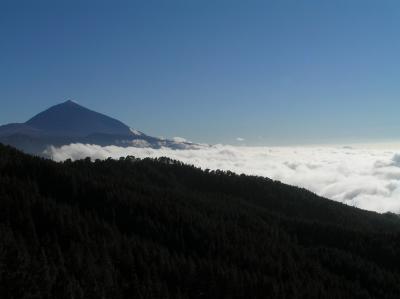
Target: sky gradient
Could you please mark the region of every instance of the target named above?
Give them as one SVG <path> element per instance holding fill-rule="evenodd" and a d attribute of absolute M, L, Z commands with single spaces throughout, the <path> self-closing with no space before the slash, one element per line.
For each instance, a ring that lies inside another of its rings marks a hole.
<path fill-rule="evenodd" d="M 204 0 L 160 1 L 0 1 L 0 124 L 23 121 L 52 105 L 71 99 L 87 107 L 114 117 L 150 135 L 167 137 L 180 136 L 198 142 L 261 145 L 325 143 L 391 140 L 400 140 L 400 121 L 398 116 L 400 109 L 400 3 L 396 1 L 208 1 Z M 245 141 L 236 141 L 239 136 Z"/>

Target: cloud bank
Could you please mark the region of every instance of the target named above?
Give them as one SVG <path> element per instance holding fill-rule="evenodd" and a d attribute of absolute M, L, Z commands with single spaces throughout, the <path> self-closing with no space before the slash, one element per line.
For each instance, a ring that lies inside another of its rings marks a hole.
<path fill-rule="evenodd" d="M 50 147 L 47 152 L 57 161 L 68 159 L 74 160 L 89 157 L 96 159 L 116 158 L 131 155 L 141 158 L 148 157 L 159 157 L 164 156 L 203 168 L 229 170 L 238 173 L 263 176 L 290 184 L 306 188 L 322 196 L 364 209 L 382 212 L 400 212 L 400 156 L 395 149 L 373 148 L 332 147 L 256 147 L 221 145 L 209 146 L 199 146 L 194 149 L 175 150 L 167 148 L 155 149 L 149 148 L 105 146 L 78 144 L 72 144 L 58 148 Z"/>

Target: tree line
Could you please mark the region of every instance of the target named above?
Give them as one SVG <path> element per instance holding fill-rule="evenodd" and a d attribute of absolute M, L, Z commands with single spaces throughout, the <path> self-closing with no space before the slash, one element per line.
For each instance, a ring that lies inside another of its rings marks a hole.
<path fill-rule="evenodd" d="M 231 172 L 204 170 L 166 158 L 152 159 L 139 159 L 130 156 L 116 160 L 88 160 L 57 162 L 24 154 L 10 147 L 0 145 L 0 298 L 9 298 L 192 298 L 400 298 L 400 222 L 397 215 L 368 212 L 322 198 L 306 190 L 261 177 L 238 175 Z"/>

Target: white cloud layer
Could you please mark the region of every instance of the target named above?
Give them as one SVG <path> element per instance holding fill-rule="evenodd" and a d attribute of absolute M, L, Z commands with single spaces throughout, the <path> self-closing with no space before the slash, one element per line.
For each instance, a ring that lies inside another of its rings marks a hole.
<path fill-rule="evenodd" d="M 156 149 L 148 148 L 107 146 L 103 147 L 96 145 L 73 144 L 59 148 L 52 147 L 47 150 L 54 160 L 61 161 L 69 158 L 73 160 L 89 157 L 93 159 L 117 158 L 132 155 L 140 158 L 165 156 L 204 168 L 229 170 L 239 173 L 264 176 L 290 184 L 306 188 L 322 196 L 364 209 L 382 212 L 400 212 L 400 157 L 395 148 L 384 148 L 322 147 L 252 147 L 223 145 L 207 146 L 199 146 L 195 149 L 174 150 L 167 148 Z"/>
<path fill-rule="evenodd" d="M 174 137 L 171 139 L 175 142 L 179 142 L 177 143 L 183 142 L 187 142 L 189 141 L 182 137 Z"/>

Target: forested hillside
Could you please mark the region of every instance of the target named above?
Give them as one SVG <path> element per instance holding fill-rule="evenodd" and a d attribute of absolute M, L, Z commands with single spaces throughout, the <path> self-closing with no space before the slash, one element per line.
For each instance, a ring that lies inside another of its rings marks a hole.
<path fill-rule="evenodd" d="M 166 158 L 141 160 L 130 157 L 118 160 L 94 161 L 87 160 L 59 163 L 26 155 L 14 149 L 0 145 L 0 298 L 178 298 L 400 298 L 400 221 L 396 215 L 382 215 L 364 211 L 321 198 L 307 191 L 264 178 L 240 175 L 219 171 L 204 171 Z"/>

